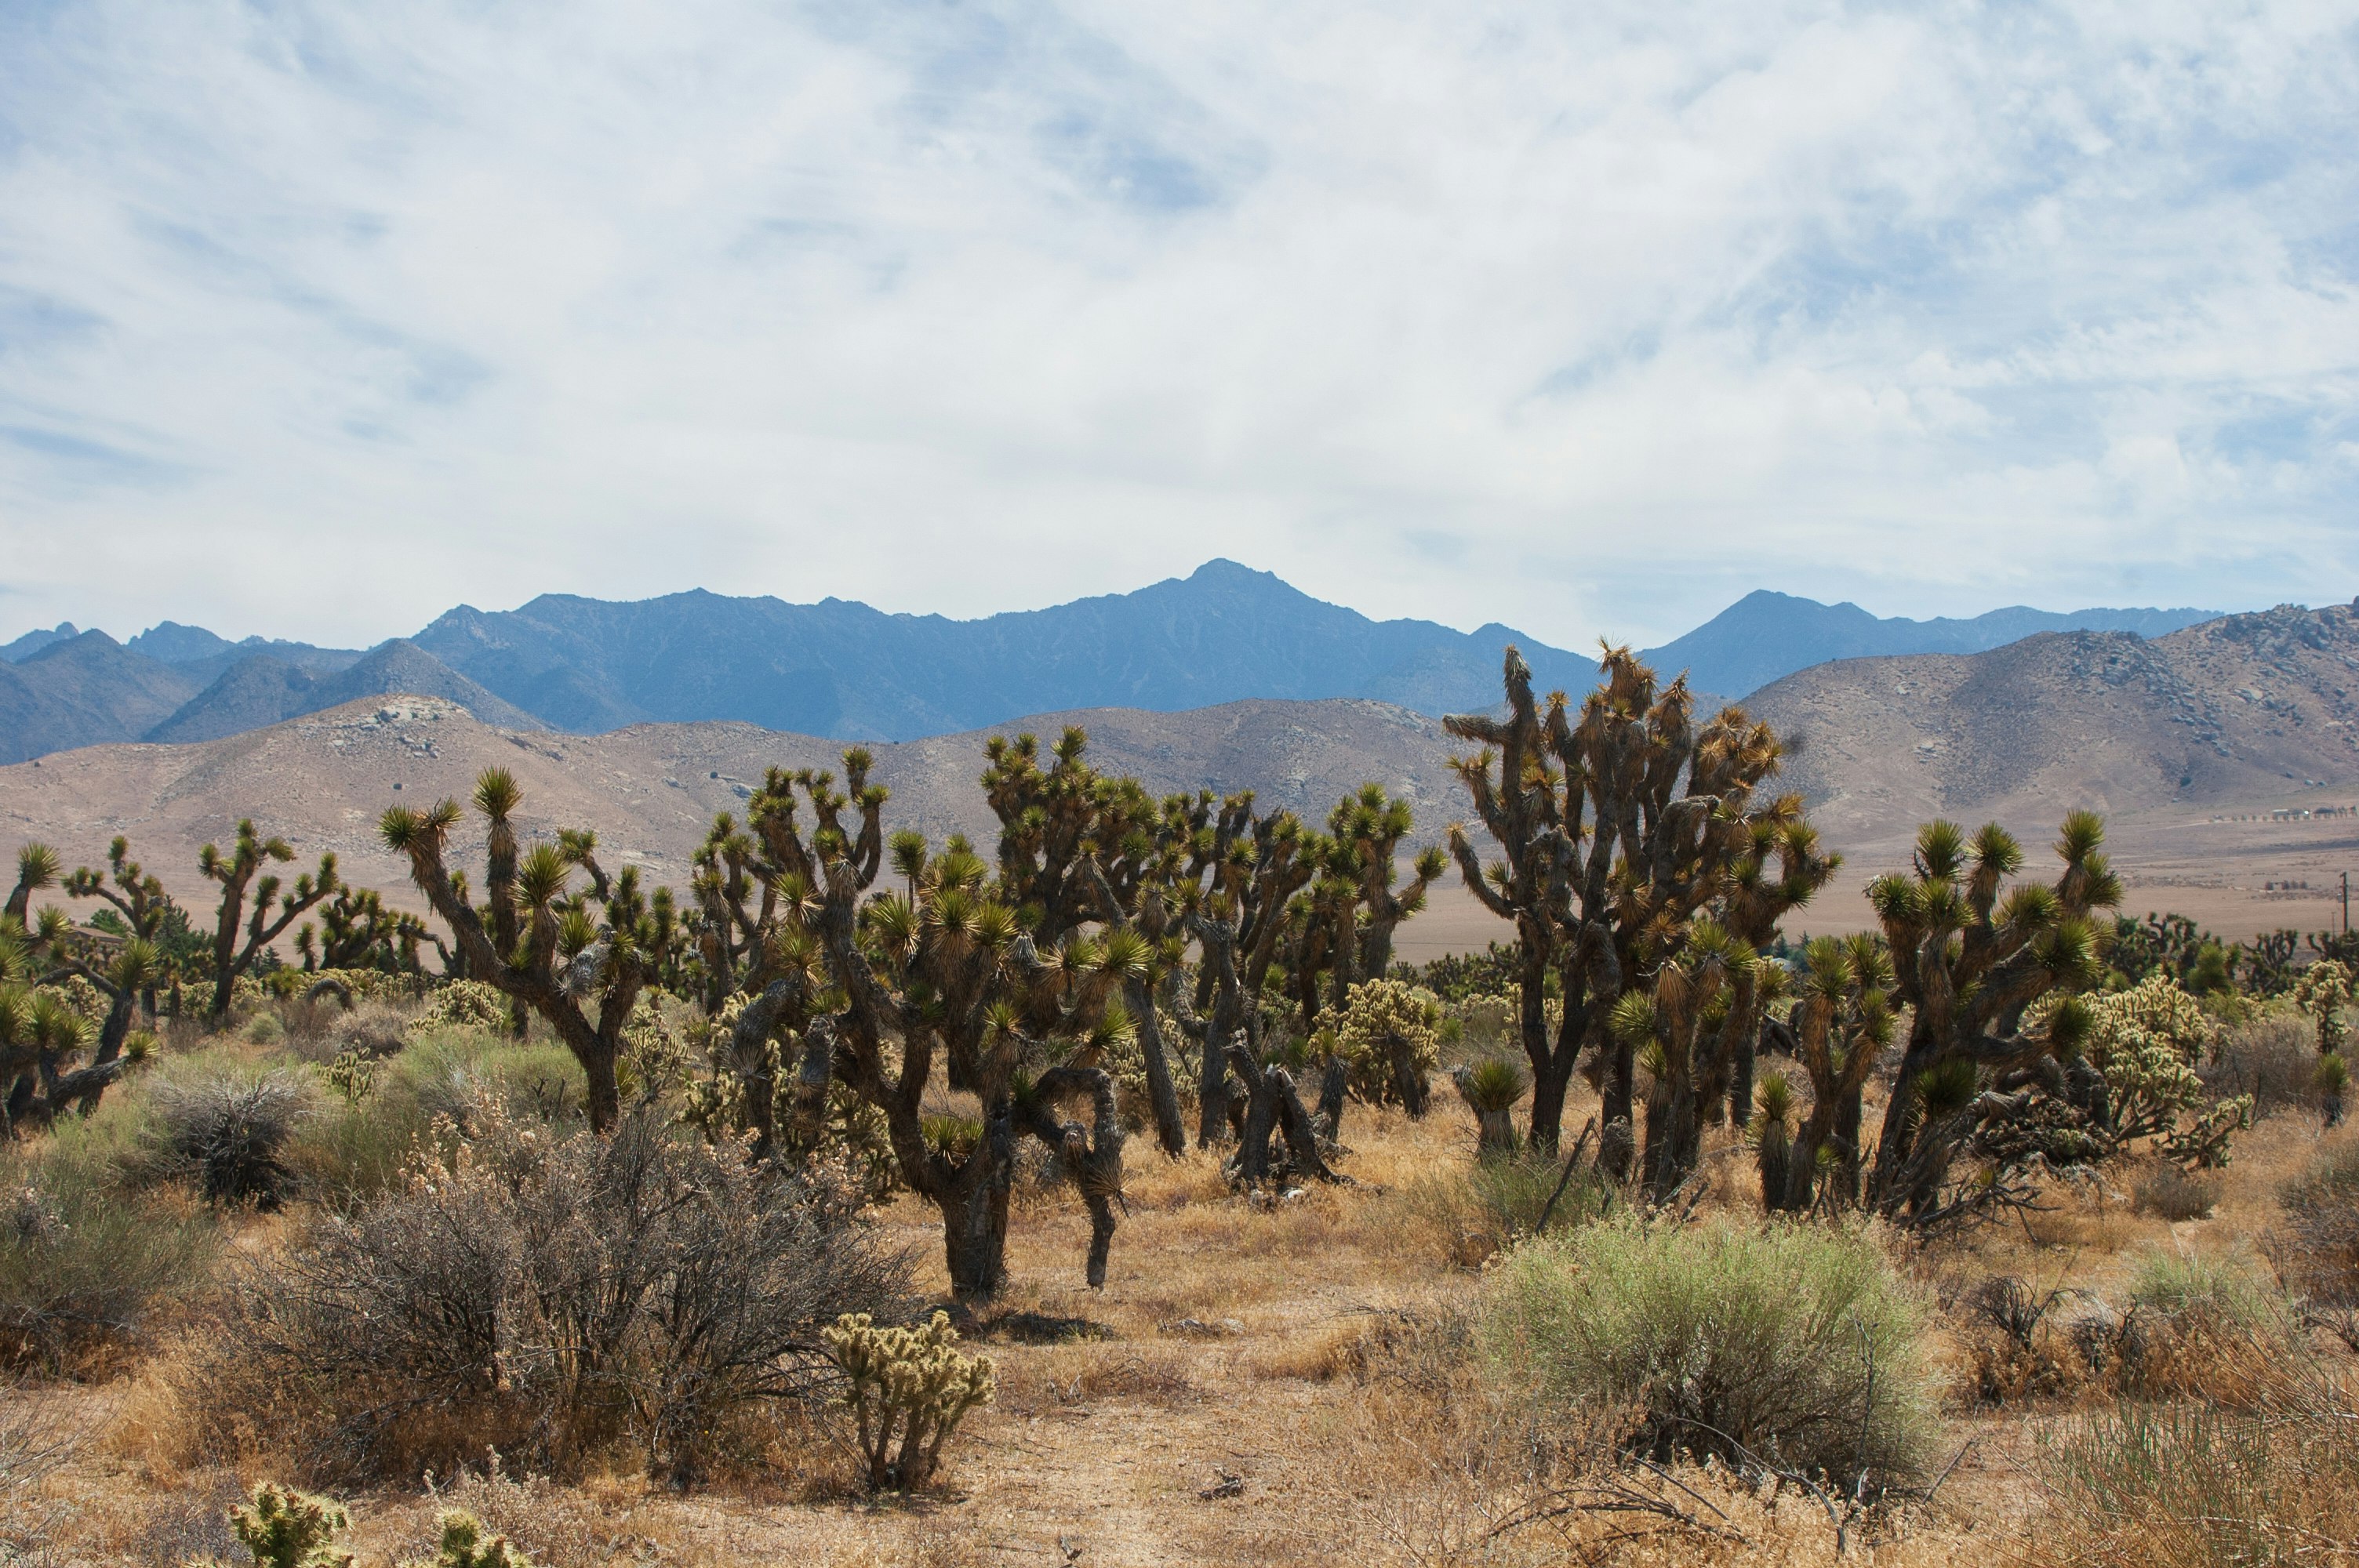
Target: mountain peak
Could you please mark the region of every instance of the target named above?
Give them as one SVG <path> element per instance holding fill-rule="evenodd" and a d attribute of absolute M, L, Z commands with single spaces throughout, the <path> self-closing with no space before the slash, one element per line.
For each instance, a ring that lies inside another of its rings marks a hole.
<path fill-rule="evenodd" d="M 2217 617 L 2219 612 L 2190 609 L 2088 609 L 2059 613 L 2012 605 L 1969 619 L 1877 617 L 1850 600 L 1829 604 L 1769 589 L 1756 589 L 1701 626 L 1644 655 L 1666 676 L 1686 670 L 1697 689 L 1740 698 L 1791 673 L 1836 659 L 1930 653 L 1967 654 L 1989 650 L 2040 633 L 2080 631 L 2125 632 L 2153 638 Z"/>

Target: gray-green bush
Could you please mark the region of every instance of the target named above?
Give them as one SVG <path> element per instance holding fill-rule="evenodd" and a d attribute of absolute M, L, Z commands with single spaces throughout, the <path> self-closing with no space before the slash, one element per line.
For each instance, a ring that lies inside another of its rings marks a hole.
<path fill-rule="evenodd" d="M 1619 1409 L 1631 1413 L 1633 1448 L 1660 1460 L 1684 1453 L 1879 1486 L 1919 1473 L 1931 1434 L 1930 1386 L 1919 1348 L 1921 1308 L 1866 1238 L 1828 1227 L 1783 1222 L 1751 1227 L 1723 1221 L 1670 1227 L 1628 1216 L 1523 1246 L 1497 1273 L 1481 1333 L 1493 1375 L 1527 1387 L 1544 1406 Z"/>
<path fill-rule="evenodd" d="M 0 1173 L 6 1195 L 0 1215 L 0 1362 L 53 1371 L 68 1369 L 81 1357 L 137 1336 L 159 1303 L 202 1282 L 218 1250 L 218 1229 L 198 1206 L 178 1192 L 140 1192 L 125 1177 L 117 1133 L 120 1119 L 110 1116 L 96 1123 L 63 1123 L 49 1139 L 11 1151 Z"/>
<path fill-rule="evenodd" d="M 685 1486 L 699 1478 L 734 1418 L 756 1405 L 810 1398 L 832 1380 L 819 1331 L 847 1311 L 898 1314 L 908 1292 L 906 1259 L 849 1217 L 834 1197 L 730 1144 L 713 1146 L 669 1128 L 658 1111 L 632 1112 L 605 1138 L 515 1119 L 492 1100 L 478 1108 L 469 1137 L 413 1168 L 414 1180 L 348 1216 L 328 1217 L 287 1253 L 261 1260 L 230 1301 L 230 1320 L 193 1388 L 200 1425 L 224 1452 L 256 1444 L 283 1450 L 306 1474 L 326 1478 L 448 1469 L 493 1449 L 534 1467 L 571 1468 L 612 1444 L 634 1444 L 655 1473 Z"/>

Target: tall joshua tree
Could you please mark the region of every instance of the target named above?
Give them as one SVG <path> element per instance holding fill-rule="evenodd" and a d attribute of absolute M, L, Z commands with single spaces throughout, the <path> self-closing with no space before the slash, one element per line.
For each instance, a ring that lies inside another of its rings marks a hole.
<path fill-rule="evenodd" d="M 1810 1084 L 1813 1102 L 1793 1138 L 1782 1184 L 1770 1182 L 1765 1171 L 1764 1203 L 1774 1209 L 1806 1210 L 1822 1195 L 1856 1201 L 1862 1090 L 1894 1034 L 1894 1018 L 1888 992 L 1894 977 L 1887 950 L 1874 936 L 1864 934 L 1844 940 L 1820 936 L 1806 946 L 1793 1025 L 1797 1058 Z M 1821 1150 L 1833 1154 L 1822 1171 Z"/>
<path fill-rule="evenodd" d="M 1608 1028 L 1613 1007 L 1653 968 L 1679 951 L 1693 915 L 1724 896 L 1755 845 L 1755 789 L 1776 771 L 1781 749 L 1767 728 L 1731 707 L 1699 728 L 1683 678 L 1665 687 L 1627 649 L 1608 647 L 1602 661 L 1603 681 L 1573 717 L 1563 693 L 1538 701 L 1527 665 L 1512 647 L 1504 660 L 1507 717 L 1451 716 L 1448 730 L 1484 748 L 1457 763 L 1480 820 L 1502 855 L 1486 868 L 1465 825 L 1453 825 L 1449 843 L 1468 887 L 1493 914 L 1516 922 L 1519 941 L 1520 1035 L 1533 1075 L 1532 1144 L 1547 1151 L 1557 1147 L 1570 1075 L 1584 1047 L 1599 1051 L 1605 1070 L 1605 1152 L 1617 1162 L 1629 1157 L 1636 1049 L 1646 1032 Z M 1716 1033 L 1690 1070 L 1705 1082 L 1718 1082 L 1723 1042 Z M 1562 998 L 1562 1017 L 1551 1040 L 1543 1005 L 1551 966 Z"/>
<path fill-rule="evenodd" d="M 1983 1115 L 2004 1109 L 1998 1098 L 1972 1094 L 1976 1075 L 2033 1065 L 2073 1043 L 2065 1031 L 2026 1032 L 2025 1007 L 2049 990 L 2076 991 L 2096 983 L 2104 973 L 2104 934 L 2093 913 L 2118 904 L 2121 888 L 2103 851 L 2103 819 L 2084 810 L 2068 815 L 2054 849 L 2062 868 L 2053 882 L 2006 883 L 2021 869 L 2022 852 L 2016 839 L 1994 822 L 1969 838 L 1957 825 L 1937 820 L 1919 830 L 1911 871 L 1878 877 L 1867 889 L 1891 951 L 1896 991 L 1912 1011 L 1908 1043 L 1884 1121 L 1870 1184 L 1871 1200 L 1887 1214 L 1919 1214 L 1934 1202 L 1954 1153 Z"/>
<path fill-rule="evenodd" d="M 1120 1199 L 1122 1140 L 1110 1077 L 1095 1062 L 1127 1022 L 1115 1003 L 1124 982 L 1147 966 L 1149 944 L 1134 930 L 1093 936 L 1074 928 L 1051 947 L 1038 944 L 1013 900 L 1023 885 L 996 879 L 982 858 L 957 841 L 932 854 L 900 839 L 895 859 L 907 890 L 869 893 L 884 864 L 881 811 L 886 792 L 867 783 L 868 756 L 856 749 L 844 756 L 845 791 L 825 773 L 773 771 L 749 805 L 771 876 L 801 896 L 777 900 L 765 943 L 786 943 L 791 931 L 814 939 L 836 1010 L 811 1015 L 806 1029 L 823 1049 L 808 1054 L 882 1112 L 901 1176 L 942 1213 L 951 1288 L 963 1299 L 993 1296 L 1006 1279 L 1006 1237 L 1017 1140 L 1032 1135 L 1058 1152 L 1093 1216 L 1088 1280 L 1103 1284 Z M 937 1066 L 977 1098 L 978 1119 L 925 1114 Z M 1091 1107 L 1091 1123 L 1060 1119 L 1058 1108 L 1078 1098 Z"/>
<path fill-rule="evenodd" d="M 299 917 L 340 887 L 334 854 L 323 853 L 315 871 L 299 875 L 293 888 L 282 893 L 280 877 L 262 871 L 266 862 L 291 862 L 294 851 L 283 838 L 262 838 L 251 818 L 240 820 L 234 847 L 226 855 L 210 842 L 201 849 L 200 869 L 223 888 L 212 947 L 213 994 L 209 1011 L 216 1020 L 227 1014 L 237 979 L 251 970 L 260 955 Z M 245 912 L 249 890 L 254 903 L 250 916 Z"/>
<path fill-rule="evenodd" d="M 1229 1140 L 1245 1108 L 1230 1086 L 1231 1047 L 1240 1043 L 1257 1059 L 1262 1054 L 1258 1001 L 1278 952 L 1289 901 L 1316 873 L 1310 839 L 1291 812 L 1256 814 L 1251 792 L 1240 792 L 1215 803 L 1209 793 L 1165 801 L 1165 833 L 1187 846 L 1186 863 L 1175 871 L 1171 895 L 1183 930 L 1199 945 L 1200 962 L 1192 1007 L 1174 990 L 1183 1026 L 1201 1045 L 1199 1145 L 1205 1148 Z"/>
<path fill-rule="evenodd" d="M 1424 909 L 1429 888 L 1449 867 L 1448 856 L 1437 846 L 1418 854 L 1409 885 L 1397 889 L 1398 847 L 1414 825 L 1409 803 L 1388 795 L 1380 784 L 1369 783 L 1343 799 L 1329 816 L 1327 836 L 1306 843 L 1307 857 L 1317 868 L 1314 879 L 1290 907 L 1284 960 L 1301 1013 L 1305 1035 L 1316 1028 L 1321 1008 L 1344 1008 L 1353 985 L 1384 976 L 1390 965 L 1395 935 L 1401 923 Z"/>
<path fill-rule="evenodd" d="M 473 803 L 487 821 L 486 909 L 478 911 L 446 862 L 449 832 L 462 816 L 458 804 L 447 798 L 425 812 L 400 806 L 386 810 L 379 824 L 385 843 L 409 860 L 412 880 L 452 934 L 472 978 L 485 980 L 543 1018 L 584 1070 L 591 1125 L 601 1133 L 612 1128 L 620 1113 L 616 1067 L 625 1027 L 650 975 L 649 956 L 662 940 L 633 873 L 615 878 L 606 897 L 568 897 L 568 883 L 578 860 L 554 842 L 521 849 L 512 818 L 523 797 L 512 773 L 495 767 L 479 775 Z"/>
<path fill-rule="evenodd" d="M 319 928 L 308 921 L 299 928 L 296 946 L 307 969 L 377 969 L 392 973 L 415 972 L 419 969 L 419 946 L 428 936 L 424 923 L 413 914 L 387 908 L 377 890 L 342 887 L 321 909 Z"/>
<path fill-rule="evenodd" d="M 1718 906 L 1721 920 L 1732 936 L 1756 952 L 1771 943 L 1784 916 L 1809 903 L 1842 866 L 1842 856 L 1827 851 L 1805 816 L 1800 795 L 1788 792 L 1749 816 L 1749 839 L 1730 860 Z M 1730 1120 L 1744 1125 L 1753 1100 L 1753 1076 L 1767 1006 L 1783 988 L 1782 967 L 1755 964 L 1737 973 L 1723 1037 L 1699 1080 L 1699 1101 L 1705 1119 L 1717 1122 L 1724 1101 Z"/>
<path fill-rule="evenodd" d="M 1068 727 L 1043 769 L 1037 737 L 995 738 L 986 743 L 985 795 L 1002 827 L 997 850 L 1001 886 L 1030 926 L 1036 944 L 1055 945 L 1093 921 L 1108 933 L 1129 933 L 1145 944 L 1145 963 L 1125 972 L 1119 1004 L 1136 1032 L 1158 1142 L 1170 1157 L 1184 1153 L 1186 1141 L 1157 996 L 1167 977 L 1180 972 L 1184 938 L 1176 931 L 1171 889 L 1187 844 L 1167 829 L 1167 817 L 1135 778 L 1103 776 L 1086 762 L 1084 731 Z M 897 860 L 908 860 L 907 840 L 896 838 Z"/>

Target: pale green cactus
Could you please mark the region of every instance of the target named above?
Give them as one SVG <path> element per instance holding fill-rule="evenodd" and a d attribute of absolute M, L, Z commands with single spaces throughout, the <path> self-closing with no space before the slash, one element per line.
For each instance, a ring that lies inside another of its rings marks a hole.
<path fill-rule="evenodd" d="M 868 1314 L 846 1314 L 823 1334 L 830 1354 L 850 1381 L 843 1400 L 854 1412 L 871 1489 L 915 1489 L 931 1477 L 941 1448 L 969 1411 L 993 1399 L 995 1368 L 989 1357 L 962 1355 L 955 1347 L 959 1338 L 946 1314 L 937 1311 L 926 1325 L 913 1328 L 876 1328 Z M 897 1432 L 900 1439 L 897 1455 L 893 1451 Z"/>
<path fill-rule="evenodd" d="M 439 1549 L 435 1558 L 413 1560 L 403 1568 L 534 1568 L 527 1555 L 506 1536 L 486 1533 L 481 1519 L 462 1510 L 447 1510 L 438 1517 L 440 1534 Z"/>

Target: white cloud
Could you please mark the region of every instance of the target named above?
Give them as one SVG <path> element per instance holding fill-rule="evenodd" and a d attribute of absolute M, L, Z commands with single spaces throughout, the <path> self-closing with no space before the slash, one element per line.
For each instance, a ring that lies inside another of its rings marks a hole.
<path fill-rule="evenodd" d="M 2350 592 L 2359 325 L 2352 6 L 1640 6 L 847 5 L 140 5 L 99 2 L 0 19 L 0 577 L 13 622 L 73 618 L 125 633 L 159 617 L 350 643 L 409 630 L 457 599 L 499 607 L 546 589 L 630 598 L 693 586 L 970 615 L 1127 588 L 1224 553 L 1373 612 L 1510 622 L 1558 643 L 1671 634 L 1756 585 L 1918 613 L 2141 600 L 2234 606 Z"/>

